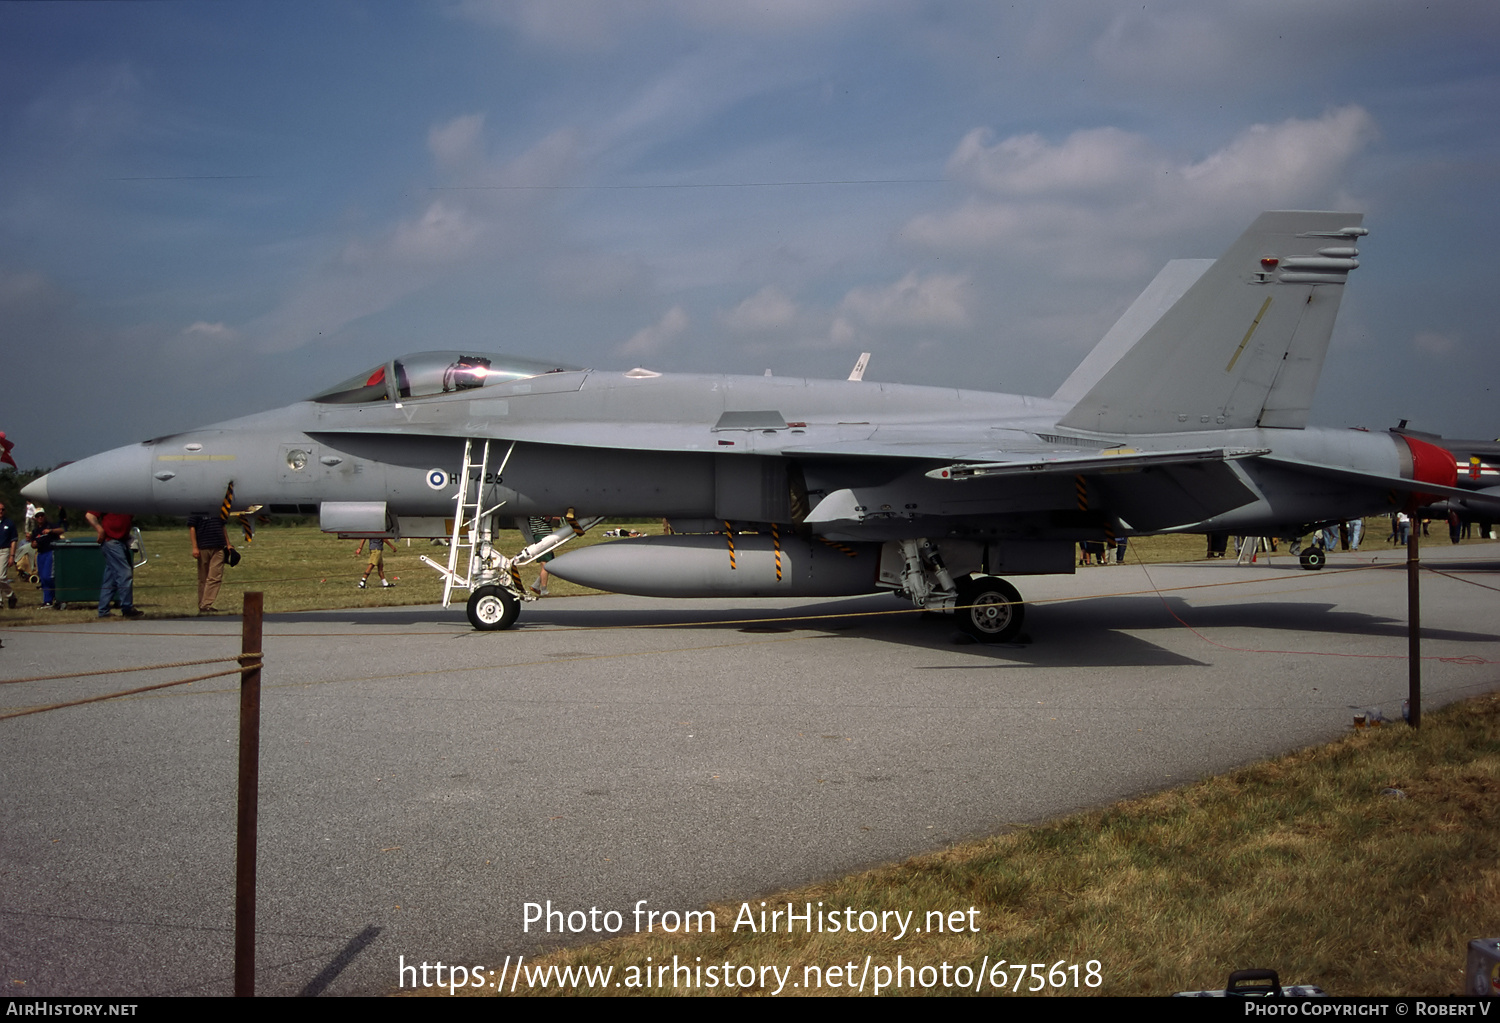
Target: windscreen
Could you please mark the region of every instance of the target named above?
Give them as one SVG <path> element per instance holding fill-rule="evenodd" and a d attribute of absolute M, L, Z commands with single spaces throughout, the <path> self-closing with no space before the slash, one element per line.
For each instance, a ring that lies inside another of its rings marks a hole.
<path fill-rule="evenodd" d="M 313 396 L 310 400 L 330 404 L 362 404 L 458 392 L 558 372 L 580 371 L 579 367 L 514 356 L 455 351 L 413 353 L 363 372 Z M 391 383 L 392 375 L 395 381 L 395 395 Z"/>

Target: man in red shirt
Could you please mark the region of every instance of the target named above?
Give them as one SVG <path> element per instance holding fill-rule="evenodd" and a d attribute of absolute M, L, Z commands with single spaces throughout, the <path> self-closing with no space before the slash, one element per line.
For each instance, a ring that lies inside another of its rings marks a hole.
<path fill-rule="evenodd" d="M 86 517 L 95 530 L 104 556 L 104 570 L 98 608 L 98 618 L 110 617 L 111 601 L 118 598 L 123 616 L 127 618 L 141 618 L 144 614 L 133 606 L 133 579 L 129 548 L 129 542 L 133 519 L 131 515 L 88 511 Z"/>

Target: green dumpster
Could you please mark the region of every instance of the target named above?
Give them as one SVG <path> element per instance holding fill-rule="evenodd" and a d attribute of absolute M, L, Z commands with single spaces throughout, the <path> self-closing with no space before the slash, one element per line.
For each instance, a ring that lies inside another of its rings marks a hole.
<path fill-rule="evenodd" d="M 53 564 L 56 601 L 62 604 L 78 604 L 97 605 L 101 592 L 104 562 L 101 545 L 94 540 L 64 539 L 53 544 Z"/>

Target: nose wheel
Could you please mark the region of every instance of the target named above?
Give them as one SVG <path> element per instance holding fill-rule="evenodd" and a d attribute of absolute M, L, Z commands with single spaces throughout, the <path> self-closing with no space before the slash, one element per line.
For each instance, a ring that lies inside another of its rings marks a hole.
<path fill-rule="evenodd" d="M 1303 569 L 1316 571 L 1324 567 L 1326 560 L 1326 554 L 1321 548 L 1311 548 L 1303 551 L 1298 558 Z"/>
<path fill-rule="evenodd" d="M 1018 591 L 1005 580 L 995 577 L 962 580 L 957 587 L 957 607 L 955 611 L 960 629 L 981 643 L 1012 642 L 1018 637 L 1024 624 L 1025 606 Z"/>
<path fill-rule="evenodd" d="M 468 618 L 475 630 L 494 631 L 508 629 L 515 623 L 519 613 L 519 602 L 507 591 L 500 587 L 491 585 L 480 587 L 470 595 L 466 608 Z"/>

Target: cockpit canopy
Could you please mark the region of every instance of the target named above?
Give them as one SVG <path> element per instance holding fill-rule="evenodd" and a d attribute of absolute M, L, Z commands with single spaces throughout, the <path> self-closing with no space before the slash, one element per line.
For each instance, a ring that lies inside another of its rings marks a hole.
<path fill-rule="evenodd" d="M 435 351 L 411 354 L 374 367 L 313 396 L 310 400 L 330 404 L 364 404 L 413 398 L 472 389 L 553 373 L 580 371 L 579 367 L 507 355 L 453 351 Z M 397 382 L 394 395 L 391 380 Z"/>

